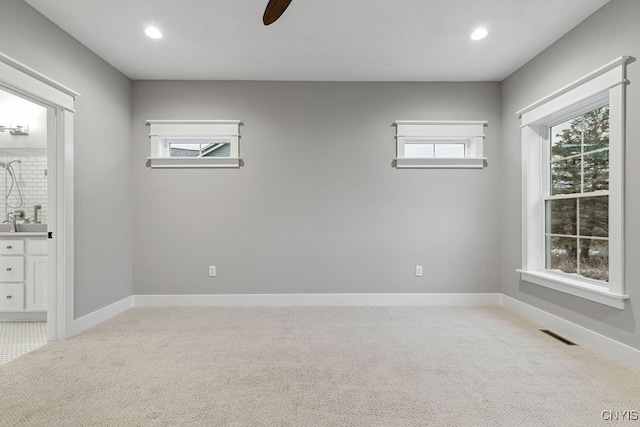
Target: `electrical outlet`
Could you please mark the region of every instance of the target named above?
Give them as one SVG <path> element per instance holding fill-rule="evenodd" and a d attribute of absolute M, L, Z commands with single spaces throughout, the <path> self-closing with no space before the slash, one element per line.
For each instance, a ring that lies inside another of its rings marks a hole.
<path fill-rule="evenodd" d="M 421 266 L 416 266 L 415 271 L 416 276 L 418 277 L 422 277 L 423 275 L 423 267 Z"/>
<path fill-rule="evenodd" d="M 215 277 L 216 275 L 216 266 L 209 266 L 209 276 L 211 277 Z"/>

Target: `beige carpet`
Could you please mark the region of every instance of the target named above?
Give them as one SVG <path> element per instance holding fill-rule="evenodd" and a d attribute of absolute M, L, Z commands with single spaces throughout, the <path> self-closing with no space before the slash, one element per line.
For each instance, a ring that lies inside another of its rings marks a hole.
<path fill-rule="evenodd" d="M 134 426 L 176 425 L 195 426 L 385 426 L 460 425 L 515 426 L 538 425 L 571 426 L 611 425 L 600 417 L 603 410 L 640 410 L 640 374 L 579 346 L 568 346 L 544 334 L 532 324 L 500 308 L 357 308 L 299 307 L 293 308 L 198 308 L 134 309 L 71 340 L 48 344 L 0 367 L 0 426 Z"/>

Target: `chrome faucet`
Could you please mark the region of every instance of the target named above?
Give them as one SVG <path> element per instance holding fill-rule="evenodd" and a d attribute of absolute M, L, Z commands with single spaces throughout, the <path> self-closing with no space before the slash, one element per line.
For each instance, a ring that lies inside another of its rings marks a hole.
<path fill-rule="evenodd" d="M 8 213 L 7 214 L 7 219 L 2 222 L 5 223 L 9 223 L 11 226 L 10 232 L 15 233 L 17 230 L 16 216 L 14 212 L 10 212 Z"/>

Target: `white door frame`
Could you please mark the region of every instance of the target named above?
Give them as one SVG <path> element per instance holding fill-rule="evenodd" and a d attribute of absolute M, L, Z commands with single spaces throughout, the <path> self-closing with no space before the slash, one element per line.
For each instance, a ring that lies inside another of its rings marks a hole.
<path fill-rule="evenodd" d="M 73 124 L 75 99 L 79 94 L 0 52 L 0 86 L 46 107 L 47 107 L 48 151 L 48 196 L 49 232 L 53 234 L 49 242 L 48 283 L 47 291 L 48 295 L 47 315 L 48 327 L 47 334 L 49 340 L 63 340 L 73 335 L 74 310 L 74 229 L 73 212 L 74 202 L 73 167 Z"/>

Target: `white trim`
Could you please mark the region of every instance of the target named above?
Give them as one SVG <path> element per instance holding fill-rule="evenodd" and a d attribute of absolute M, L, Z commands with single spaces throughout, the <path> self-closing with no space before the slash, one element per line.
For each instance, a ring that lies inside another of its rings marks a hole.
<path fill-rule="evenodd" d="M 121 314 L 134 307 L 134 297 L 130 296 L 79 318 L 74 320 L 71 329 L 71 333 L 68 337 L 76 335 L 96 326 L 101 323 Z"/>
<path fill-rule="evenodd" d="M 169 307 L 197 307 L 272 306 L 276 307 L 297 306 L 474 306 L 499 305 L 501 300 L 501 293 L 482 293 L 480 294 L 244 294 L 168 295 L 134 295 L 123 299 L 73 321 L 68 338 L 83 332 L 132 308 Z"/>
<path fill-rule="evenodd" d="M 209 125 L 228 125 L 226 124 L 235 125 L 240 125 L 243 123 L 239 120 L 155 120 L 151 119 L 146 121 L 147 124 L 152 125 L 174 124 L 183 125 L 198 125 L 202 124 Z"/>
<path fill-rule="evenodd" d="M 397 120 L 393 124 L 396 128 L 396 157 L 394 161 L 395 168 L 448 168 L 481 169 L 486 166 L 486 160 L 483 156 L 484 134 L 484 128 L 488 122 L 484 121 L 431 121 Z M 422 158 L 406 157 L 406 144 L 418 143 L 435 144 L 455 143 L 464 144 L 465 148 L 464 158 L 454 158 L 436 157 Z"/>
<path fill-rule="evenodd" d="M 519 271 L 523 280 L 620 309 L 625 309 L 624 280 L 624 181 L 625 114 L 626 64 L 629 57 L 625 56 L 619 58 L 518 112 L 521 119 L 522 163 L 522 265 Z M 610 161 L 609 190 L 609 272 L 608 289 L 592 284 L 590 280 L 579 277 L 562 276 L 548 271 L 545 264 L 545 209 L 544 200 L 548 198 L 548 137 L 550 126 L 595 108 L 608 103 L 610 115 L 609 156 Z"/>
<path fill-rule="evenodd" d="M 154 158 L 148 157 L 148 165 L 152 168 L 239 168 L 241 159 L 240 158 L 224 157 L 156 157 Z"/>
<path fill-rule="evenodd" d="M 640 350 L 634 348 L 552 314 L 503 294 L 501 298 L 501 305 L 509 310 L 562 336 L 577 344 L 596 351 L 618 362 L 628 366 L 637 371 L 640 371 Z"/>
<path fill-rule="evenodd" d="M 476 130 L 478 126 L 482 127 L 487 125 L 489 121 L 432 121 L 410 120 L 397 120 L 392 124 L 396 125 L 407 126 L 428 126 L 430 125 L 438 127 L 443 126 L 469 126 L 472 130 L 475 126 Z M 478 136 L 482 136 L 482 133 L 479 133 Z"/>
<path fill-rule="evenodd" d="M 47 108 L 49 176 L 48 183 L 48 197 L 50 217 L 49 231 L 53 233 L 49 248 L 48 278 L 47 331 L 48 339 L 53 340 L 63 339 L 69 336 L 74 316 L 74 249 L 73 245 L 74 237 L 73 217 L 74 201 L 73 170 L 73 117 L 75 98 L 80 94 L 50 79 L 21 63 L 5 55 L 0 52 L 0 86 L 14 92 Z"/>
<path fill-rule="evenodd" d="M 622 83 L 627 83 L 624 66 L 630 58 L 629 56 L 622 56 L 560 89 L 516 112 L 517 117 L 522 118 L 523 126 L 535 121 L 531 118 L 525 118 L 524 116 L 532 111 L 541 107 L 550 102 L 562 97 L 569 92 L 574 91 L 569 104 L 574 104 L 576 101 L 576 96 L 578 96 L 578 100 L 583 99 Z M 588 87 L 583 85 L 596 80 L 595 88 Z M 564 107 L 553 106 L 556 111 Z M 606 78 L 598 80 L 603 74 Z M 539 116 L 538 113 L 531 117 Z M 576 89 L 581 89 L 576 93 Z M 574 94 L 579 93 L 579 95 Z"/>
<path fill-rule="evenodd" d="M 522 280 L 559 291 L 616 308 L 621 309 L 625 309 L 625 302 L 629 299 L 629 295 L 618 294 L 610 291 L 605 287 L 590 283 L 586 280 L 575 279 L 567 275 L 554 274 L 550 272 L 517 270 L 521 275 Z"/>
<path fill-rule="evenodd" d="M 225 120 L 191 121 L 169 120 L 147 120 L 146 123 L 150 127 L 149 134 L 150 137 L 170 138 L 191 137 L 239 137 L 239 127 L 243 123 L 238 120 Z"/>
<path fill-rule="evenodd" d="M 239 128 L 243 123 L 239 120 L 147 120 L 146 123 L 149 127 L 150 155 L 147 159 L 147 166 L 154 168 L 238 168 L 241 164 L 239 148 L 240 133 Z M 182 141 L 191 141 L 202 138 L 206 140 L 213 139 L 230 144 L 230 154 L 229 158 L 207 157 L 171 157 L 170 144 Z"/>
<path fill-rule="evenodd" d="M 134 295 L 134 307 L 215 307 L 238 306 L 459 306 L 500 305 L 500 294 L 496 293 L 478 294 L 385 294 L 348 294 L 243 294 L 189 295 Z"/>
<path fill-rule="evenodd" d="M 56 249 L 48 254 L 55 253 L 56 258 L 55 268 L 49 277 L 55 277 L 56 291 L 48 301 L 55 300 L 57 321 L 55 323 L 58 328 L 54 339 L 64 339 L 72 334 L 75 308 L 75 281 L 74 194 L 74 116 L 72 112 L 59 110 L 57 115 L 58 127 L 57 147 L 55 151 L 56 165 L 63 165 L 63 167 L 56 166 L 54 175 L 50 177 L 52 185 L 56 190 L 55 211 L 55 221 L 49 221 L 53 235 L 52 244 Z M 49 306 L 49 321 L 51 324 L 52 314 Z M 49 262 L 50 266 L 55 264 Z"/>
<path fill-rule="evenodd" d="M 609 274 L 610 292 L 622 294 L 625 290 L 624 283 L 625 279 L 624 270 L 624 242 L 625 182 L 626 119 L 626 86 L 621 85 L 609 90 L 610 127 L 609 136 L 610 141 L 609 150 L 609 204 L 610 208 L 609 215 Z"/>
<path fill-rule="evenodd" d="M 482 169 L 486 164 L 486 158 L 395 158 L 396 166 L 398 168 L 420 168 L 443 169 L 456 168 L 465 169 Z"/>
<path fill-rule="evenodd" d="M 640 371 L 640 350 L 607 337 L 501 293 L 459 294 L 433 294 L 414 293 L 410 294 L 229 294 L 207 295 L 133 295 L 94 312 L 86 315 L 74 321 L 73 330 L 74 334 L 80 333 L 133 308 L 172 307 L 239 307 L 271 306 L 275 307 L 300 306 L 476 306 L 501 306 L 582 346 L 597 351 L 614 360 Z"/>
<path fill-rule="evenodd" d="M 51 105 L 59 106 L 68 110 L 73 111 L 75 98 L 81 95 L 76 92 L 51 79 L 50 79 L 27 66 L 0 52 L 0 86 L 4 86 L 30 97 L 34 96 L 39 100 L 43 101 Z"/>

